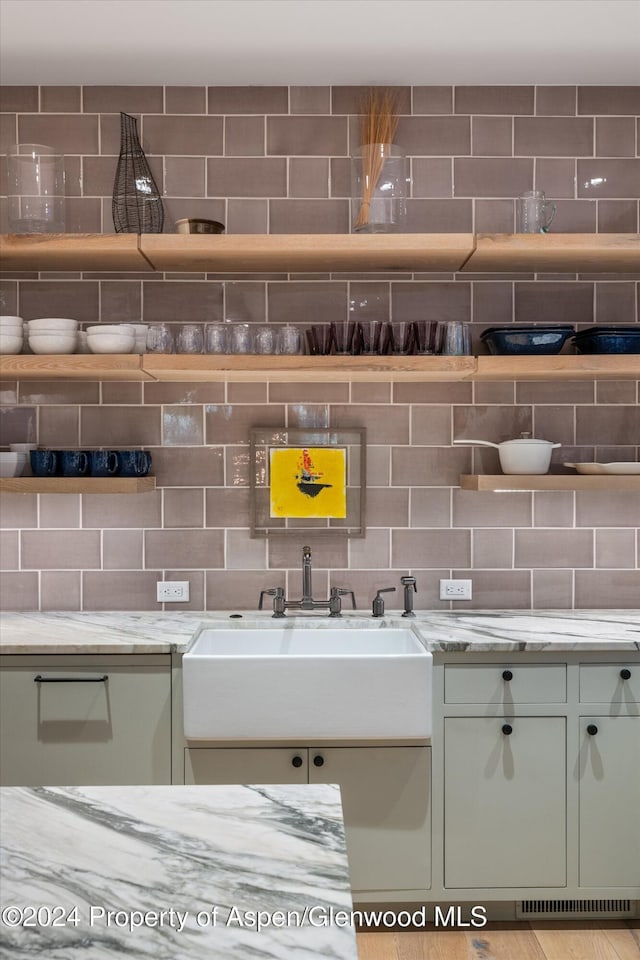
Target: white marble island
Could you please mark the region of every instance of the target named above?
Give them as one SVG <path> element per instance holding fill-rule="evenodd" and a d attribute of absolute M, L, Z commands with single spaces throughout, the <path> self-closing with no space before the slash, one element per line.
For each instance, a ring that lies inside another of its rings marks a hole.
<path fill-rule="evenodd" d="M 50 960 L 107 960 L 113 956 L 161 960 L 256 958 L 263 960 L 308 960 L 325 957 L 340 960 L 356 960 L 357 955 L 339 787 L 331 785 L 219 786 L 176 786 L 3 788 L 0 792 L 0 837 L 2 842 L 1 939 L 0 956 L 14 959 L 40 957 Z"/>

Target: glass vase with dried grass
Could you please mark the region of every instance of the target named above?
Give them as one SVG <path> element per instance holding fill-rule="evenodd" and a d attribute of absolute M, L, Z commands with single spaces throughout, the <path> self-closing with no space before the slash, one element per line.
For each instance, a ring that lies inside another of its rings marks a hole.
<path fill-rule="evenodd" d="M 397 232 L 403 228 L 406 215 L 406 200 L 408 183 L 406 154 L 404 150 L 393 142 L 398 124 L 398 98 L 394 91 L 372 89 L 363 104 L 360 125 L 360 148 L 354 152 L 351 165 L 352 177 L 352 224 L 354 232 Z"/>

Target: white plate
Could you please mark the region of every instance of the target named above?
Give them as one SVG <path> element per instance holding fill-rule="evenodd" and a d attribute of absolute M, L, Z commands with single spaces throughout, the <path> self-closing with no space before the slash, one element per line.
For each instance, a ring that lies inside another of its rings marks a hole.
<path fill-rule="evenodd" d="M 584 463 L 563 463 L 564 466 L 575 469 L 579 474 L 596 475 L 640 475 L 640 462 L 619 462 L 601 463 L 588 462 Z"/>

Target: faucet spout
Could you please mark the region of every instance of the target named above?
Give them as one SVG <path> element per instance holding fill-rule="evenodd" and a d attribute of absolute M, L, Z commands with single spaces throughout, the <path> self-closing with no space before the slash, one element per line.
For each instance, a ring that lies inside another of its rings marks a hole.
<path fill-rule="evenodd" d="M 309 546 L 304 546 L 302 553 L 302 603 L 313 601 L 312 580 L 312 569 L 311 550 Z"/>

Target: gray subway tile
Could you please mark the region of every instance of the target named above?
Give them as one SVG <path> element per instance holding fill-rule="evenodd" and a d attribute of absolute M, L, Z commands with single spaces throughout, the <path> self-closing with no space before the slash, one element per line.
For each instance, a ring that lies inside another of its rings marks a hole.
<path fill-rule="evenodd" d="M 288 88 L 284 86 L 217 86 L 208 88 L 208 114 L 273 114 L 288 113 Z"/>
<path fill-rule="evenodd" d="M 114 113 L 125 112 L 130 114 L 149 113 L 163 113 L 163 91 L 162 86 L 152 86 L 100 85 L 100 86 L 83 86 L 83 107 L 84 113 Z"/>
<path fill-rule="evenodd" d="M 533 188 L 533 159 L 523 158 L 478 158 L 456 157 L 454 161 L 454 196 L 503 197 L 513 197 Z"/>
<path fill-rule="evenodd" d="M 545 156 L 550 157 L 559 156 L 572 157 L 593 155 L 593 122 L 591 118 L 582 117 L 576 118 L 538 117 L 517 117 L 514 121 L 514 151 L 516 156 Z"/>
<path fill-rule="evenodd" d="M 231 197 L 285 197 L 287 188 L 286 159 L 278 157 L 262 158 L 216 158 L 207 160 L 207 192 L 208 196 Z"/>
<path fill-rule="evenodd" d="M 577 170 L 578 196 L 591 199 L 608 198 L 622 198 L 626 199 L 640 197 L 640 159 L 577 159 Z"/>
<path fill-rule="evenodd" d="M 275 116 L 267 117 L 267 154 L 281 156 L 301 155 L 306 156 L 335 156 L 344 155 L 348 152 L 347 131 L 347 122 L 344 117 L 299 116 Z"/>
<path fill-rule="evenodd" d="M 532 114 L 534 106 L 534 86 L 514 86 L 502 85 L 484 86 L 478 85 L 468 86 L 462 85 L 455 87 L 455 114 L 504 114 L 508 115 L 525 114 Z"/>
<path fill-rule="evenodd" d="M 640 85 L 630 86 L 597 86 L 578 86 L 578 114 L 607 115 L 640 115 Z"/>
<path fill-rule="evenodd" d="M 142 129 L 146 153 L 155 155 L 192 156 L 208 156 L 221 155 L 223 147 L 223 120 L 218 117 L 200 116 L 170 115 L 165 116 L 144 116 Z"/>

